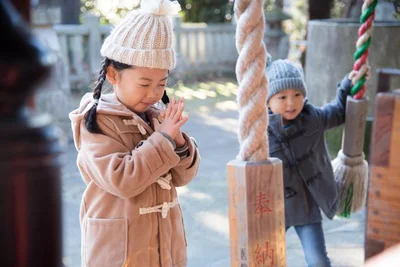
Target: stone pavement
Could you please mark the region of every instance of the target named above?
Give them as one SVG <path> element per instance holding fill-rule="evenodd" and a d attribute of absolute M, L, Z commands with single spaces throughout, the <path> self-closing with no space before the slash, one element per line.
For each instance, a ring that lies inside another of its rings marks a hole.
<path fill-rule="evenodd" d="M 227 162 L 235 158 L 239 148 L 237 137 L 237 113 L 233 102 L 221 103 L 213 112 L 204 112 L 192 113 L 184 130 L 197 139 L 202 159 L 198 175 L 190 185 L 178 189 L 183 212 L 188 244 L 188 267 L 229 267 L 229 237 L 227 187 L 226 166 Z M 65 160 L 66 164 L 63 170 L 63 190 L 64 264 L 69 267 L 80 267 L 80 243 L 79 213 L 80 199 L 85 188 L 75 164 L 76 158 L 76 152 L 73 143 L 69 143 L 66 148 Z M 354 215 L 349 219 L 324 220 L 324 228 L 328 254 L 334 266 L 352 267 L 361 266 L 363 262 L 364 226 L 365 215 L 363 211 Z M 301 246 L 294 229 L 289 229 L 287 233 L 287 267 L 295 267 L 306 266 Z"/>

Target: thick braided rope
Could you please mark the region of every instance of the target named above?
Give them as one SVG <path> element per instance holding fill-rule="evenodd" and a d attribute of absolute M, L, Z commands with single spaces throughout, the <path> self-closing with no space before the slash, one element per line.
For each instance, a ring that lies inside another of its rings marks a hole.
<path fill-rule="evenodd" d="M 356 51 L 354 54 L 354 58 L 355 62 L 353 66 L 353 70 L 359 71 L 358 75 L 352 78 L 352 82 L 354 85 L 351 90 L 351 95 L 356 99 L 360 99 L 364 98 L 366 88 L 365 84 L 366 80 L 366 73 L 368 69 L 368 61 L 369 49 L 371 42 L 372 29 L 373 23 L 375 16 L 375 8 L 379 0 L 365 0 L 362 7 L 362 13 L 360 19 L 361 25 L 358 32 L 358 39 L 356 45 Z"/>
<path fill-rule="evenodd" d="M 268 121 L 266 106 L 266 101 L 268 93 L 267 82 L 265 71 L 266 59 L 266 50 L 263 41 L 265 22 L 263 10 L 263 0 L 237 0 L 235 3 L 235 14 L 237 22 L 236 39 L 236 47 L 239 54 L 238 60 L 236 66 L 236 74 L 239 85 L 237 98 L 239 113 L 239 133 L 240 151 L 237 158 L 244 161 L 260 161 L 268 159 L 268 141 L 266 132 Z"/>

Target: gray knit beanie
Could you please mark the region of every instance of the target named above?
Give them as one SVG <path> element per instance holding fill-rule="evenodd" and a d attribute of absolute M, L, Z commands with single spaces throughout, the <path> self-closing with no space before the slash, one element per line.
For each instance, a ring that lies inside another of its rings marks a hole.
<path fill-rule="evenodd" d="M 296 66 L 288 60 L 283 60 L 279 59 L 271 62 L 271 58 L 268 54 L 267 61 L 267 66 L 266 71 L 268 79 L 268 94 L 267 103 L 272 96 L 286 89 L 295 89 L 300 91 L 306 97 L 306 87 L 304 79 L 304 75 L 301 68 Z"/>

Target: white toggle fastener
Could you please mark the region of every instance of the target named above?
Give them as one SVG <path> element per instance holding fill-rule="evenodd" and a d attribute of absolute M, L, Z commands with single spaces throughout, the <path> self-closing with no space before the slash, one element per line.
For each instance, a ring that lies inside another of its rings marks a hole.
<path fill-rule="evenodd" d="M 146 135 L 147 133 L 146 129 L 139 123 L 134 119 L 128 120 L 124 119 L 123 121 L 126 126 L 133 125 L 137 126 L 138 128 L 138 129 L 142 135 Z"/>
<path fill-rule="evenodd" d="M 164 202 L 162 206 L 162 218 L 166 218 L 168 214 L 168 212 L 170 209 L 170 207 L 167 202 Z"/>
<path fill-rule="evenodd" d="M 168 174 L 162 177 L 159 177 L 156 182 L 160 185 L 161 188 L 167 190 L 171 190 L 171 187 L 170 182 L 172 178 L 171 173 L 168 173 Z"/>
<path fill-rule="evenodd" d="M 177 197 L 174 201 L 170 202 L 162 202 L 164 203 L 156 206 L 145 208 L 139 208 L 139 214 L 142 215 L 151 213 L 160 212 L 163 219 L 165 219 L 167 216 L 170 209 L 178 205 L 179 203 Z"/>
<path fill-rule="evenodd" d="M 145 129 L 142 125 L 138 123 L 137 125 L 139 130 L 140 131 L 142 135 L 146 135 L 146 133 L 147 133 Z"/>

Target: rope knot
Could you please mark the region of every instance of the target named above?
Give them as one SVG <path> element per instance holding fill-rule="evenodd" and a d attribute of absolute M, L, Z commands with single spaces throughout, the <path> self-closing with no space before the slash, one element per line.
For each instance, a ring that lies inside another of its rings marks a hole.
<path fill-rule="evenodd" d="M 352 167 L 357 166 L 363 164 L 365 157 L 364 153 L 363 153 L 359 156 L 351 157 L 344 154 L 342 150 L 341 149 L 338 153 L 338 156 L 345 166 L 346 165 Z"/>

